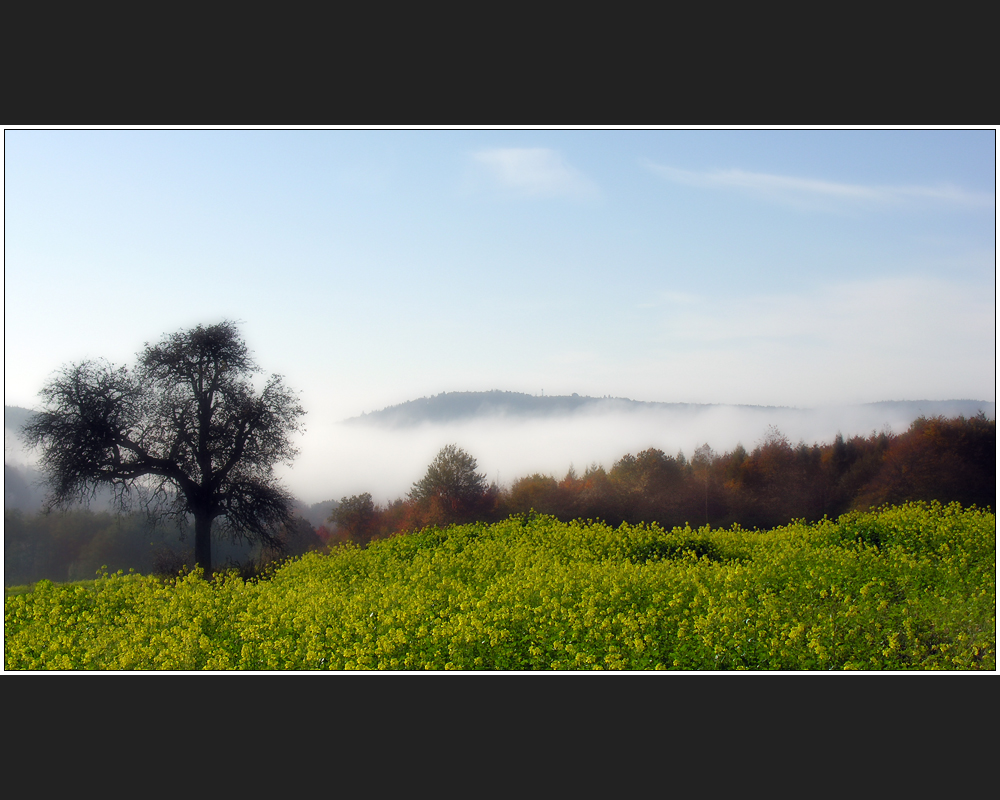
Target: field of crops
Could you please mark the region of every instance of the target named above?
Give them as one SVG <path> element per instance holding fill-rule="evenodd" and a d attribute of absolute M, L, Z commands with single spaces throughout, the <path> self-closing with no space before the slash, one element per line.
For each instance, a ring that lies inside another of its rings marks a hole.
<path fill-rule="evenodd" d="M 996 670 L 995 514 L 953 505 L 912 504 L 813 524 L 797 523 L 768 531 L 609 526 L 530 515 L 496 524 L 432 529 L 377 542 L 364 549 L 343 546 L 326 555 L 310 554 L 280 566 L 269 579 L 245 583 L 234 575 L 218 576 L 210 583 L 190 574 L 170 581 L 130 574 L 107 575 L 85 585 L 40 583 L 30 592 L 6 598 L 4 656 L 7 670 L 451 670 L 736 670 Z"/>

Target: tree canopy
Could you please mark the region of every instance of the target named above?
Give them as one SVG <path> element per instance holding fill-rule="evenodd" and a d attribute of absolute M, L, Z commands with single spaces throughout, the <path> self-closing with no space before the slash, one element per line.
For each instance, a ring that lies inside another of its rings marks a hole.
<path fill-rule="evenodd" d="M 482 495 L 487 489 L 486 479 L 484 475 L 477 473 L 478 464 L 475 458 L 452 443 L 443 447 L 429 466 L 426 475 L 412 486 L 410 497 L 417 500 L 423 500 L 438 496 L 447 501 L 460 503 L 473 501 Z"/>
<path fill-rule="evenodd" d="M 409 495 L 410 500 L 426 512 L 423 516 L 423 524 L 445 524 L 465 522 L 487 513 L 492 507 L 496 494 L 487 483 L 485 476 L 477 472 L 478 466 L 475 458 L 453 443 L 442 448 L 429 466 L 423 478 L 414 484 Z"/>
<path fill-rule="evenodd" d="M 50 486 L 45 508 L 63 507 L 93 497 L 100 487 L 110 487 L 123 511 L 138 504 L 155 517 L 192 515 L 195 525 L 195 559 L 208 576 L 212 573 L 211 537 L 214 520 L 222 518 L 221 529 L 231 536 L 281 548 L 280 526 L 291 522 L 292 497 L 275 478 L 273 468 L 280 463 L 290 463 L 297 453 L 290 435 L 301 431 L 300 417 L 305 414 L 296 396 L 277 374 L 269 377 L 258 391 L 252 381 L 259 371 L 233 321 L 169 334 L 155 345 L 145 344 L 133 369 L 103 361 L 86 361 L 64 367 L 40 392 L 45 408 L 22 429 L 28 444 L 41 449 L 40 465 Z"/>
<path fill-rule="evenodd" d="M 370 493 L 366 492 L 360 495 L 342 498 L 337 506 L 329 516 L 328 521 L 336 524 L 350 540 L 360 543 L 366 543 L 371 537 L 378 519 L 378 511 Z"/>

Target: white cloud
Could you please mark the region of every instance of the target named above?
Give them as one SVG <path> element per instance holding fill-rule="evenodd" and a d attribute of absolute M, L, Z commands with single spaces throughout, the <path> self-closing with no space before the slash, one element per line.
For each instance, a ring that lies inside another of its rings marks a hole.
<path fill-rule="evenodd" d="M 492 178 L 503 187 L 524 195 L 542 197 L 568 197 L 580 199 L 589 199 L 597 197 L 599 193 L 596 185 L 580 172 L 566 163 L 557 151 L 544 148 L 498 148 L 479 151 L 473 154 L 473 159 L 485 168 Z"/>
<path fill-rule="evenodd" d="M 842 183 L 817 179 L 749 172 L 739 169 L 695 172 L 643 161 L 644 166 L 661 177 L 675 183 L 703 188 L 735 189 L 774 200 L 800 205 L 825 206 L 862 203 L 868 206 L 893 206 L 916 201 L 927 201 L 973 208 L 987 208 L 995 206 L 995 196 L 991 194 L 970 192 L 953 185 L 927 186 L 876 186 Z"/>

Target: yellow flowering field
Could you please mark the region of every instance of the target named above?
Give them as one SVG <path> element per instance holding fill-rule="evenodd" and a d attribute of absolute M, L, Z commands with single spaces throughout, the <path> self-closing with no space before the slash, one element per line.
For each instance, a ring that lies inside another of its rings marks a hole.
<path fill-rule="evenodd" d="M 32 591 L 5 600 L 4 664 L 7 670 L 924 670 L 995 670 L 996 532 L 994 513 L 952 505 L 908 504 L 811 524 L 795 523 L 768 531 L 621 525 L 617 529 L 594 521 L 563 522 L 533 513 L 497 523 L 424 530 L 373 543 L 364 549 L 344 545 L 327 554 L 312 553 L 280 565 L 268 579 L 246 582 L 229 573 L 207 582 L 194 573 L 168 581 L 134 574 L 105 575 L 86 585 L 38 583 Z"/>

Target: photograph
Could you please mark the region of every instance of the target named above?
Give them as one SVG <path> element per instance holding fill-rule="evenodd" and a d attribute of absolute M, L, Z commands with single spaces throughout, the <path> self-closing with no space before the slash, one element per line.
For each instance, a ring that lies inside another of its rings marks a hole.
<path fill-rule="evenodd" d="M 98 127 L 4 127 L 5 462 L 3 671 L 25 673 L 632 673 L 996 672 L 996 127 Z"/>

